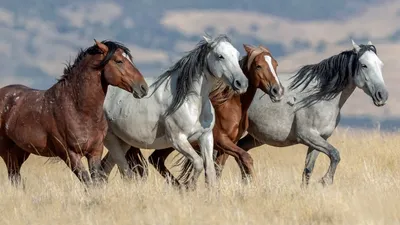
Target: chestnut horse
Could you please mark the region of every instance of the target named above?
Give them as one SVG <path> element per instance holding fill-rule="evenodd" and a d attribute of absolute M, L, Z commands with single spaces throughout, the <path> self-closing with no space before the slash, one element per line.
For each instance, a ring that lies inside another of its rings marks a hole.
<path fill-rule="evenodd" d="M 238 163 L 249 176 L 243 176 L 250 179 L 253 175 L 253 159 L 247 152 L 239 147 L 235 144 L 244 134 L 248 127 L 248 118 L 247 111 L 251 103 L 258 88 L 269 95 L 271 100 L 275 102 L 280 101 L 283 95 L 284 90 L 277 76 L 276 69 L 278 64 L 268 49 L 262 46 L 256 48 L 248 45 L 243 46 L 248 55 L 239 61 L 243 71 L 249 81 L 249 86 L 246 92 L 241 95 L 235 94 L 231 88 L 221 82 L 216 87 L 214 91 L 210 93 L 210 99 L 215 109 L 216 117 L 215 125 L 213 129 L 214 143 L 214 148 L 219 151 L 227 154 L 233 156 Z M 183 158 L 180 160 L 183 164 L 182 172 L 176 180 L 165 165 L 165 160 L 175 149 L 169 148 L 162 151 L 154 151 L 149 158 L 150 163 L 158 170 L 163 177 L 168 179 L 173 185 L 179 185 L 179 179 L 188 180 L 192 173 L 193 165 L 190 161 Z M 126 156 L 133 170 L 143 176 L 146 171 L 143 158 L 139 149 L 131 147 Z M 196 144 L 195 149 L 199 154 L 199 149 Z M 220 176 L 219 170 L 217 170 L 217 176 Z"/>
<path fill-rule="evenodd" d="M 99 42 L 95 41 L 95 45 L 79 53 L 73 64 L 68 64 L 64 70 L 64 74 L 58 82 L 46 91 L 32 89 L 21 85 L 10 85 L 0 89 L 0 155 L 4 160 L 8 170 L 8 176 L 13 185 L 21 183 L 20 168 L 31 154 L 48 157 L 60 157 L 71 169 L 79 179 L 86 185 L 90 184 L 90 177 L 80 160 L 84 156 L 88 159 L 89 169 L 93 183 L 97 184 L 102 180 L 99 171 L 103 148 L 103 140 L 106 134 L 108 125 L 103 112 L 103 104 L 109 84 L 133 93 L 134 97 L 141 98 L 147 94 L 148 86 L 142 75 L 133 64 L 129 49 L 119 43 L 110 41 Z"/>

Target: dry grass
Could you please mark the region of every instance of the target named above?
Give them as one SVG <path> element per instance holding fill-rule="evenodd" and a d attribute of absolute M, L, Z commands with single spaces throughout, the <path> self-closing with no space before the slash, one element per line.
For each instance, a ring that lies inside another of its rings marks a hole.
<path fill-rule="evenodd" d="M 264 146 L 250 152 L 255 160 L 257 179 L 252 185 L 244 186 L 240 184 L 238 170 L 233 160 L 229 161 L 222 180 L 217 190 L 207 190 L 202 179 L 198 191 L 181 193 L 167 186 L 159 175 L 152 170 L 148 182 L 122 182 L 115 170 L 109 184 L 103 188 L 86 192 L 63 163 L 45 163 L 45 158 L 31 157 L 24 166 L 22 171 L 26 186 L 25 190 L 11 188 L 7 181 L 5 167 L 1 166 L 0 179 L 1 186 L 0 199 L 0 224 L 155 224 L 276 224 L 398 224 L 400 220 L 400 154 L 398 150 L 400 139 L 399 135 L 346 132 L 342 130 L 334 135 L 331 141 L 341 152 L 342 160 L 338 168 L 335 184 L 327 188 L 323 188 L 317 184 L 317 180 L 323 175 L 327 168 L 328 162 L 327 157 L 321 155 L 318 159 L 311 186 L 305 191 L 300 188 L 305 150 L 304 145 L 286 148 L 273 148 Z"/>

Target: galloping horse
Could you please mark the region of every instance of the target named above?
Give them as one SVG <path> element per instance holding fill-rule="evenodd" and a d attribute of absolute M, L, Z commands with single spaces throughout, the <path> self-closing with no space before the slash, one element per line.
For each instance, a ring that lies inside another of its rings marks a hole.
<path fill-rule="evenodd" d="M 262 98 L 262 93 L 257 91 L 255 100 L 249 109 L 249 122 L 248 135 L 238 142 L 238 146 L 247 150 L 265 144 L 280 147 L 301 144 L 308 146 L 308 150 L 306 158 L 302 181 L 302 187 L 307 186 L 319 152 L 326 154 L 330 159 L 329 169 L 320 182 L 325 185 L 333 183 L 335 171 L 340 159 L 339 151 L 327 141 L 340 121 L 340 110 L 357 86 L 372 98 L 373 103 L 377 106 L 383 106 L 388 98 L 388 92 L 385 86 L 382 71 L 383 64 L 377 55 L 375 46 L 370 42 L 366 45 L 358 45 L 352 40 L 353 49 L 333 56 L 318 63 L 304 66 L 293 76 L 294 80 L 290 82 L 290 76 L 280 76 L 283 85 L 289 85 L 289 89 L 280 103 L 272 103 L 266 98 Z M 224 153 L 219 153 L 216 162 L 220 166 L 224 165 L 228 156 Z"/>
<path fill-rule="evenodd" d="M 194 163 L 195 173 L 187 184 L 194 187 L 204 165 L 208 184 L 213 185 L 216 179 L 213 157 L 213 138 L 212 131 L 215 122 L 214 109 L 208 97 L 215 84 L 221 80 L 231 86 L 236 93 L 244 93 L 248 86 L 248 82 L 239 65 L 239 52 L 232 45 L 228 37 L 221 35 L 213 40 L 206 37 L 191 51 L 163 74 L 156 79 L 150 88 L 152 92 L 150 96 L 139 101 L 132 98 L 125 92 L 115 88 L 110 88 L 104 105 L 104 109 L 109 122 L 109 131 L 105 139 L 105 145 L 109 151 L 102 162 L 105 174 L 109 174 L 116 162 L 122 175 L 130 177 L 132 174 L 125 156 L 131 145 L 137 148 L 152 148 L 159 149 L 173 147 Z M 198 140 L 203 158 L 199 156 L 190 144 L 190 143 Z"/>
<path fill-rule="evenodd" d="M 20 168 L 30 154 L 49 157 L 59 157 L 66 162 L 71 169 L 82 182 L 88 185 L 90 181 L 90 177 L 80 160 L 83 155 L 88 159 L 89 168 L 93 182 L 98 183 L 101 179 L 98 169 L 101 165 L 101 158 L 103 151 L 103 142 L 107 129 L 107 122 L 102 109 L 108 86 L 113 85 L 132 93 L 137 98 L 141 98 L 147 94 L 148 88 L 147 84 L 139 71 L 134 67 L 129 50 L 120 43 L 110 41 L 96 42 L 95 45 L 79 53 L 73 65 L 68 64 L 64 70 L 64 74 L 60 80 L 48 90 L 44 91 L 32 89 L 21 85 L 10 85 L 0 89 L 0 155 L 6 163 L 9 178 L 14 185 L 21 182 Z"/>
<path fill-rule="evenodd" d="M 284 90 L 277 76 L 276 69 L 278 65 L 277 61 L 273 57 L 269 50 L 262 46 L 256 48 L 248 45 L 243 45 L 247 55 L 238 62 L 249 81 L 249 86 L 245 94 L 239 95 L 235 95 L 230 87 L 222 83 L 216 85 L 215 89 L 210 95 L 210 99 L 216 111 L 216 121 L 213 129 L 214 143 L 215 149 L 233 156 L 238 163 L 251 178 L 253 175 L 253 160 L 249 154 L 235 144 L 242 136 L 248 127 L 248 120 L 247 111 L 253 99 L 257 89 L 261 89 L 263 92 L 268 94 L 273 102 L 280 101 L 283 95 Z M 174 148 L 170 148 L 163 151 L 154 151 L 149 158 L 149 162 L 158 170 L 163 177 L 170 179 L 171 183 L 175 185 L 179 185 L 179 183 L 165 166 L 165 161 L 169 154 L 173 152 Z M 144 160 L 137 160 L 143 158 L 138 148 L 131 147 L 126 156 L 131 162 L 131 169 L 143 176 L 143 168 L 147 167 L 143 164 Z M 189 160 L 183 160 L 184 165 L 182 172 L 178 178 L 186 180 L 190 178 L 193 168 Z M 198 144 L 194 148 L 199 151 Z"/>

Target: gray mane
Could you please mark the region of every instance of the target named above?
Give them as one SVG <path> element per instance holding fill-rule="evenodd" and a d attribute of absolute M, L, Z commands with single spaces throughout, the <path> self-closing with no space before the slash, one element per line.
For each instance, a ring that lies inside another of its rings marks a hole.
<path fill-rule="evenodd" d="M 225 35 L 220 35 L 213 40 L 209 43 L 205 40 L 201 40 L 194 49 L 189 52 L 171 67 L 164 73 L 158 77 L 156 81 L 150 86 L 155 86 L 154 92 L 159 88 L 162 83 L 172 76 L 172 74 L 176 73 L 178 77 L 176 87 L 176 91 L 172 90 L 173 94 L 173 99 L 171 104 L 167 110 L 165 116 L 171 115 L 173 113 L 182 105 L 187 96 L 188 96 L 193 84 L 199 77 L 204 75 L 204 70 L 209 70 L 207 62 L 207 56 L 212 50 L 212 46 L 218 45 L 221 42 L 225 41 L 231 43 L 230 39 Z"/>
<path fill-rule="evenodd" d="M 329 100 L 334 98 L 345 89 L 354 75 L 358 73 L 360 67 L 359 58 L 367 51 L 373 51 L 376 55 L 376 48 L 372 45 L 360 45 L 360 51 L 357 53 L 352 50 L 344 51 L 339 54 L 326 59 L 317 64 L 313 64 L 304 66 L 292 77 L 293 80 L 288 88 L 292 90 L 298 88 L 304 84 L 304 85 L 300 91 L 304 91 L 312 81 L 317 81 L 316 89 L 308 96 L 301 101 L 306 105 L 310 105 L 322 100 Z"/>

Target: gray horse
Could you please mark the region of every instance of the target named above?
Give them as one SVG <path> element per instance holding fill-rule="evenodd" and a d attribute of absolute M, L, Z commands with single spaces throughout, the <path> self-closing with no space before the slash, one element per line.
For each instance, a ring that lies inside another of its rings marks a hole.
<path fill-rule="evenodd" d="M 357 86 L 373 99 L 373 103 L 377 106 L 383 106 L 389 97 L 385 86 L 382 74 L 383 64 L 377 55 L 375 46 L 370 42 L 366 45 L 358 45 L 352 41 L 353 49 L 333 56 L 318 63 L 302 67 L 293 77 L 280 75 L 281 82 L 284 86 L 289 88 L 283 99 L 277 103 L 272 103 L 262 92 L 258 91 L 248 112 L 250 122 L 248 132 L 250 134 L 241 139 L 237 145 L 246 150 L 265 144 L 280 147 L 302 144 L 309 146 L 305 162 L 305 168 L 303 174 L 302 185 L 307 186 L 319 152 L 326 154 L 330 160 L 330 165 L 328 170 L 321 180 L 321 184 L 332 184 L 336 168 L 340 160 L 339 151 L 327 141 L 340 121 L 340 110 Z M 218 153 L 216 162 L 219 166 L 217 170 L 217 175 L 221 173 L 227 157 L 224 153 Z"/>

